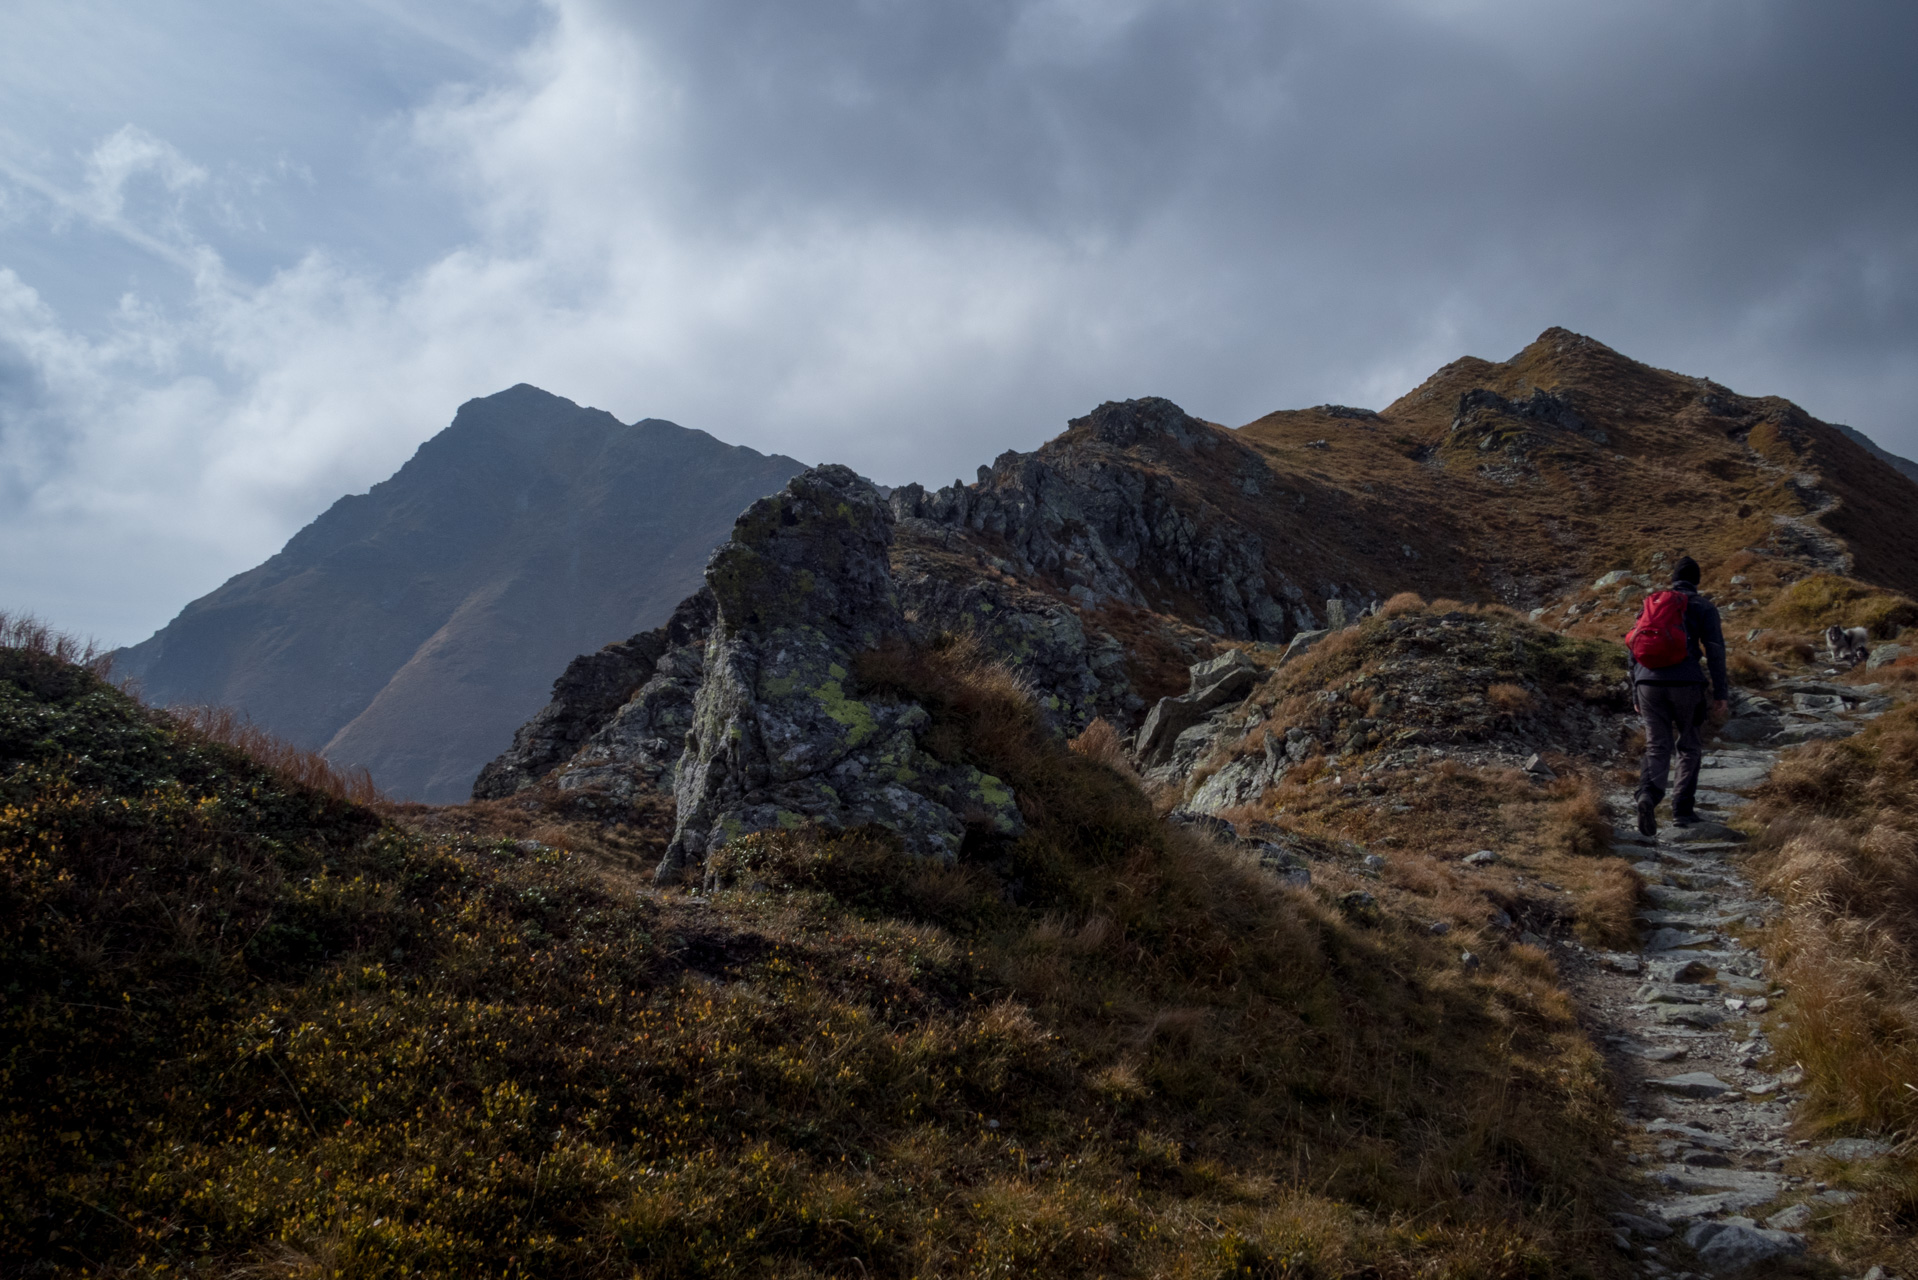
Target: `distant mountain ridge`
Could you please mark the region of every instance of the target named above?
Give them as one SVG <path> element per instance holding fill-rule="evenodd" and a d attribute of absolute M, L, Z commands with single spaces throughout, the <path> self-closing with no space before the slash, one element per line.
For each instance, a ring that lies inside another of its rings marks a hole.
<path fill-rule="evenodd" d="M 1701 561 L 1733 631 L 1758 636 L 1771 593 L 1804 581 L 1806 610 L 1832 613 L 1820 600 L 1871 600 L 1881 624 L 1918 617 L 1918 486 L 1879 450 L 1779 397 L 1754 396 L 1643 364 L 1585 336 L 1554 327 L 1505 362 L 1461 357 L 1380 411 L 1333 405 L 1272 413 L 1230 430 L 1155 397 L 1102 404 L 1031 453 L 1004 452 L 971 483 L 877 489 L 842 467 L 818 467 L 747 511 L 674 624 L 579 658 L 555 682 L 553 699 L 479 776 L 474 797 L 489 801 L 537 789 L 604 793 L 649 822 L 670 804 L 677 824 L 659 867 L 669 881 L 739 834 L 797 823 L 889 825 L 914 847 L 953 842 L 966 820 L 1014 825 L 995 805 L 910 755 L 884 696 L 864 710 L 841 705 L 860 648 L 903 641 L 930 652 L 964 635 L 1035 693 L 1039 714 L 1056 732 L 1081 733 L 1096 719 L 1133 742 L 1133 763 L 1210 813 L 1255 801 L 1290 756 L 1270 737 L 1208 793 L 1195 755 L 1211 738 L 1205 717 L 1245 696 L 1232 652 L 1272 660 L 1379 611 L 1398 593 L 1509 606 L 1588 638 L 1623 634 L 1639 587 L 1687 553 Z M 817 638 L 857 616 L 861 635 L 814 653 L 793 637 Z M 834 576 L 872 608 L 820 610 Z M 1375 723 L 1319 746 L 1361 752 Z"/>
<path fill-rule="evenodd" d="M 465 799 L 479 767 L 507 745 L 515 727 L 546 702 L 553 674 L 572 657 L 662 621 L 698 584 L 707 555 L 726 538 L 739 511 L 803 469 L 795 459 L 762 454 L 656 418 L 625 425 L 612 416 L 523 384 L 461 406 L 452 424 L 426 442 L 396 474 L 364 494 L 344 496 L 267 561 L 192 603 L 155 636 L 116 654 L 116 673 L 134 678 L 155 704 L 205 703 L 235 706 L 284 738 L 325 752 L 335 763 L 367 766 L 380 786 L 396 797 L 439 803 Z"/>

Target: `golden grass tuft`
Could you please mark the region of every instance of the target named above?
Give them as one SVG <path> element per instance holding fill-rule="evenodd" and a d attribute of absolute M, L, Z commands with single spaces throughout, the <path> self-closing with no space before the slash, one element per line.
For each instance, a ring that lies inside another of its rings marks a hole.
<path fill-rule="evenodd" d="M 1380 616 L 1391 618 L 1409 613 L 1422 612 L 1427 608 L 1425 600 L 1415 592 L 1408 591 L 1398 593 L 1386 600 L 1380 611 Z"/>
<path fill-rule="evenodd" d="M 1758 815 L 1765 825 L 1754 861 L 1760 885 L 1785 905 L 1768 945 L 1778 978 L 1790 993 L 1771 1032 L 1781 1060 L 1801 1064 L 1807 1075 L 1804 1120 L 1827 1131 L 1907 1135 L 1918 1130 L 1918 868 L 1918 709 L 1903 707 L 1888 713 L 1856 739 L 1807 745 L 1784 758 L 1760 793 Z M 1872 1242 L 1863 1255 L 1904 1271 L 1918 1265 L 1918 1156 L 1907 1143 L 1894 1157 L 1878 1191 L 1845 1215 L 1847 1233 Z"/>
<path fill-rule="evenodd" d="M 1901 595 L 1889 594 L 1848 578 L 1825 574 L 1813 574 L 1784 588 L 1760 614 L 1760 622 L 1766 626 L 1816 633 L 1831 625 L 1867 628 L 1874 636 L 1886 637 L 1897 627 L 1918 622 L 1918 605 Z"/>
<path fill-rule="evenodd" d="M 1537 700 L 1533 693 L 1521 685 L 1508 682 L 1495 682 L 1487 687 L 1485 696 L 1488 704 L 1497 711 L 1512 715 L 1520 715 L 1536 709 Z"/>
<path fill-rule="evenodd" d="M 1622 950 L 1631 948 L 1636 942 L 1635 916 L 1643 898 L 1644 882 L 1639 874 L 1623 861 L 1608 861 L 1598 868 L 1595 883 L 1581 897 L 1575 921 L 1576 933 L 1587 945 Z"/>
<path fill-rule="evenodd" d="M 1572 856 L 1595 857 L 1609 853 L 1613 834 L 1612 824 L 1595 781 L 1587 777 L 1576 776 L 1559 780 L 1554 790 L 1560 797 L 1549 808 L 1545 816 L 1542 833 L 1545 846 L 1552 851 Z"/>
<path fill-rule="evenodd" d="M 1135 782 L 1137 777 L 1126 751 L 1124 739 L 1112 724 L 1099 716 L 1089 723 L 1083 731 L 1069 742 L 1070 749 L 1081 756 L 1112 769 Z"/>
<path fill-rule="evenodd" d="M 1769 687 L 1778 674 L 1778 666 L 1755 654 L 1741 651 L 1729 654 L 1727 658 L 1727 672 L 1732 683 L 1750 689 L 1764 689 Z"/>
<path fill-rule="evenodd" d="M 285 741 L 229 707 L 168 707 L 164 713 L 189 735 L 236 749 L 257 763 L 309 788 L 351 803 L 372 804 L 385 800 L 366 768 L 336 766 L 319 753 Z"/>

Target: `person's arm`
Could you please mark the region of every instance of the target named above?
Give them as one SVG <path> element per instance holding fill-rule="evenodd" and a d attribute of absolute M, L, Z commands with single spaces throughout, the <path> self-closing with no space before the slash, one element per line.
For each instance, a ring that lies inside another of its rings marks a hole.
<path fill-rule="evenodd" d="M 1726 648 L 1719 614 L 1716 607 L 1707 602 L 1700 602 L 1704 605 L 1699 611 L 1702 615 L 1700 633 L 1706 655 L 1713 701 L 1723 704 L 1729 701 L 1729 685 L 1726 661 Z"/>

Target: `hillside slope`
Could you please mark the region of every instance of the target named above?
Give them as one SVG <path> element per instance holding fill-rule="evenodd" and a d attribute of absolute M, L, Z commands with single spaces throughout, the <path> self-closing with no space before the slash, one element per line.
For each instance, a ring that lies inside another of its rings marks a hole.
<path fill-rule="evenodd" d="M 1458 359 L 1377 414 L 1331 407 L 1269 414 L 1237 432 L 1275 467 L 1332 484 L 1363 509 L 1353 528 L 1388 530 L 1407 548 L 1405 586 L 1530 609 L 1612 568 L 1647 569 L 1655 551 L 1719 561 L 1746 547 L 1814 569 L 1854 574 L 1874 585 L 1907 594 L 1918 592 L 1918 486 L 1876 453 L 1782 398 L 1742 396 L 1716 384 L 1647 366 L 1582 335 L 1553 328 L 1506 362 Z"/>
<path fill-rule="evenodd" d="M 1346 912 L 1276 882 L 1242 851 L 1160 823 L 1130 780 L 1048 735 L 1023 690 L 953 650 L 892 668 L 890 695 L 932 708 L 942 749 L 1004 779 L 1028 814 L 1025 834 L 959 866 L 905 856 L 879 838 L 790 831 L 733 844 L 713 895 L 638 891 L 560 843 L 410 833 L 210 743 L 46 653 L 0 650 L 0 1273 L 596 1277 L 1282 1275 L 1531 1277 L 1556 1259 L 1604 1256 L 1610 1127 L 1596 1061 L 1535 956 L 1487 957 L 1483 982 L 1462 979 L 1448 945 L 1417 918 Z"/>
<path fill-rule="evenodd" d="M 425 443 L 401 470 L 366 494 L 343 497 L 267 561 L 191 604 L 155 636 L 116 655 L 116 668 L 157 704 L 209 703 L 233 706 L 283 736 L 343 764 L 365 766 L 392 795 L 429 801 L 463 799 L 479 766 L 505 746 L 515 727 L 542 704 L 553 673 L 571 657 L 663 619 L 696 586 L 707 555 L 724 537 L 738 511 L 801 469 L 793 459 L 766 456 L 657 419 L 624 425 L 609 415 L 523 385 L 462 406 L 452 425 Z"/>

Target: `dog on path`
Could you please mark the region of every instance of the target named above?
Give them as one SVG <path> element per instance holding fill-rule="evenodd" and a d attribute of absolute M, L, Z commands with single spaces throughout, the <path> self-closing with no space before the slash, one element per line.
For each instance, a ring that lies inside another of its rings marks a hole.
<path fill-rule="evenodd" d="M 1843 628 L 1834 625 L 1826 628 L 1825 639 L 1828 658 L 1835 665 L 1853 667 L 1869 658 L 1869 631 L 1862 627 Z"/>

